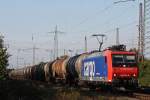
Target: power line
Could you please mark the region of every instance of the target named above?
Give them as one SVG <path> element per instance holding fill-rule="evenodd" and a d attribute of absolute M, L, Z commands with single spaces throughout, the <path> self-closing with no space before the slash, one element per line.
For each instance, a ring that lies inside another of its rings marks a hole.
<path fill-rule="evenodd" d="M 108 26 L 113 26 L 112 23 L 114 24 L 114 22 L 117 23 L 119 22 L 115 22 L 116 20 L 117 18 L 117 20 L 122 17 L 127 13 L 129 12 L 127 11 L 131 9 L 130 8 L 126 8 L 123 12 L 122 10 L 121 13 L 120 13 L 116 16 L 114 16 L 108 19 L 103 23 L 101 23 L 99 24 L 105 26 L 110 25 Z M 99 25 L 98 23 L 96 26 L 100 26 Z M 133 19 L 133 18 L 132 17 L 132 19 Z M 130 23 L 129 22 L 129 24 L 130 24 Z M 132 23 L 131 22 L 131 24 L 132 24 Z"/>
<path fill-rule="evenodd" d="M 90 16 L 85 18 L 74 27 L 74 29 L 78 27 L 86 22 L 91 19 L 94 19 L 92 18 L 99 14 L 101 14 L 105 12 L 110 9 L 113 5 L 113 3 L 111 3 L 111 4 L 107 6 L 103 9 L 98 11 L 94 14 L 93 14 Z"/>
<path fill-rule="evenodd" d="M 133 21 L 131 22 L 126 24 L 122 24 L 120 27 L 120 24 L 118 28 L 123 29 L 131 26 L 131 25 L 136 23 L 138 21 Z M 113 29 L 109 29 L 101 33 L 108 33 L 113 32 L 117 29 L 115 28 L 111 28 Z"/>
<path fill-rule="evenodd" d="M 58 31 L 57 24 L 54 31 L 48 32 L 49 33 L 54 33 L 54 58 L 55 60 L 58 56 L 58 33 L 63 33 L 65 32 Z"/>
<path fill-rule="evenodd" d="M 125 2 L 134 1 L 136 0 L 122 0 L 114 2 L 114 4 L 122 3 Z"/>
<path fill-rule="evenodd" d="M 126 10 L 121 12 L 121 14 L 119 14 L 118 16 L 115 16 L 109 19 L 105 22 L 104 23 L 101 23 L 101 25 L 106 26 L 105 24 L 111 23 L 110 22 L 114 21 L 115 19 L 121 18 L 120 16 L 122 16 L 125 15 L 125 12 L 127 13 L 129 9 L 130 10 L 130 8 L 125 9 Z M 116 4 L 115 3 L 112 3 L 112 4 L 105 8 L 107 8 L 107 11 L 109 7 L 111 7 Z M 98 24 L 94 26 L 100 26 Z M 113 30 L 114 31 L 115 29 L 113 29 L 111 31 Z M 105 10 L 104 10 L 105 11 Z M 123 13 L 123 14 L 122 14 Z M 112 25 L 113 26 L 113 25 Z"/>

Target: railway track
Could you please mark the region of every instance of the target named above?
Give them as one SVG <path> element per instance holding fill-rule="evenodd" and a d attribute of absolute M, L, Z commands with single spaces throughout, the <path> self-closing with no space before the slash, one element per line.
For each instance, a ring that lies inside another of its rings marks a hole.
<path fill-rule="evenodd" d="M 143 100 L 150 100 L 150 94 L 137 93 L 133 93 L 133 96 L 138 99 Z"/>
<path fill-rule="evenodd" d="M 138 99 L 143 100 L 150 100 L 150 87 L 141 87 L 133 93 L 133 96 Z"/>
<path fill-rule="evenodd" d="M 124 90 L 120 89 L 122 90 L 117 90 L 112 92 L 111 90 L 100 90 L 102 89 L 95 90 L 91 90 L 87 88 L 79 88 L 81 89 L 77 88 L 79 89 L 72 87 L 68 88 L 65 88 L 65 89 L 73 91 L 79 91 L 81 93 L 86 95 L 87 94 L 93 96 L 93 95 L 96 96 L 101 95 L 105 97 L 110 96 L 111 97 L 115 96 L 113 97 L 122 97 L 120 98 L 125 97 L 131 98 L 128 100 L 132 99 L 139 100 L 150 100 L 150 94 L 145 93 L 143 90 L 138 90 L 133 92 L 133 91 Z M 64 90 L 64 87 L 58 86 L 57 86 L 54 88 L 52 89 L 60 89 Z"/>

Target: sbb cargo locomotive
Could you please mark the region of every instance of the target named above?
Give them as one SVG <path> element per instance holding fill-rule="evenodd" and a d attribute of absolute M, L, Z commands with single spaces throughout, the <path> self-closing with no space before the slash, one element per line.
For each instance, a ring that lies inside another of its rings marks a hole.
<path fill-rule="evenodd" d="M 118 46 L 113 46 L 108 48 L 101 52 L 97 51 L 92 52 L 88 53 L 85 53 L 71 57 L 70 57 L 66 55 L 56 59 L 56 60 L 45 63 L 41 63 L 37 65 L 30 66 L 23 68 L 12 70 L 9 74 L 10 79 L 25 80 L 31 80 L 44 81 L 54 83 L 60 83 L 72 85 L 85 85 L 90 87 L 91 86 L 99 86 L 102 84 L 116 86 L 137 86 L 138 84 L 138 74 L 139 70 L 138 69 L 136 57 L 136 53 L 134 52 L 130 52 L 125 50 L 125 46 L 124 45 L 120 45 Z"/>

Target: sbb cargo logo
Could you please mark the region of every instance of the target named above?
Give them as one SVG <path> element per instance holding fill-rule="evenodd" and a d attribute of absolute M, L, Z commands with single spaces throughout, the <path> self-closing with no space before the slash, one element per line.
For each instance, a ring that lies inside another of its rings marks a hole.
<path fill-rule="evenodd" d="M 84 76 L 86 76 L 93 77 L 95 73 L 95 62 L 93 61 L 87 61 L 89 62 L 85 62 L 84 65 Z"/>

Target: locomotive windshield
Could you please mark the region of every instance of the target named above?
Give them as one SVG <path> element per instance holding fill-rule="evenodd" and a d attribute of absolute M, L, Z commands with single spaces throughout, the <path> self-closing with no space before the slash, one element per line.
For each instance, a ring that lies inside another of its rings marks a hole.
<path fill-rule="evenodd" d="M 124 54 L 122 55 L 118 54 L 114 54 L 113 56 L 112 54 L 112 61 L 113 67 L 131 67 L 136 66 L 136 56 L 134 55 L 128 55 Z"/>

